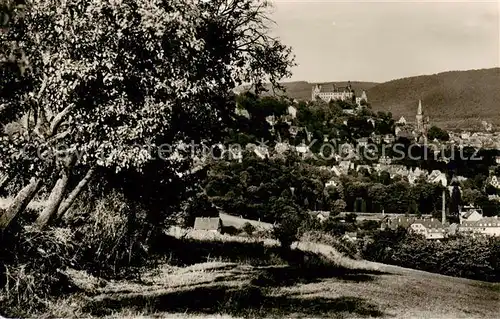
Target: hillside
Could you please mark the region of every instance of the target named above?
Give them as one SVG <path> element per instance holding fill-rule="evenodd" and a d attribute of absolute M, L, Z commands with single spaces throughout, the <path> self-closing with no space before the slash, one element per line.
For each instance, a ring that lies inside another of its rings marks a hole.
<path fill-rule="evenodd" d="M 472 129 L 479 128 L 482 120 L 495 124 L 496 128 L 500 127 L 500 68 L 487 69 L 460 71 L 452 71 L 437 74 L 404 78 L 382 83 L 352 81 L 352 85 L 358 94 L 363 90 L 367 91 L 368 99 L 375 111 L 391 111 L 397 120 L 403 115 L 408 121 L 414 121 L 419 99 L 423 101 L 424 114 L 429 116 L 432 124 L 441 126 L 448 129 Z M 301 81 L 283 83 L 289 97 L 300 100 L 311 100 L 311 87 L 316 83 Z M 325 84 L 334 83 L 339 86 L 345 86 L 347 82 L 330 82 Z"/>
<path fill-rule="evenodd" d="M 369 89 L 367 93 L 370 102 L 374 110 L 391 111 L 396 118 L 403 116 L 408 120 L 413 120 L 418 106 L 418 99 L 422 100 L 425 115 L 429 116 L 432 123 L 451 129 L 456 128 L 471 128 L 481 123 L 482 119 L 500 126 L 500 68 L 475 70 L 445 72 L 440 74 L 404 78 L 383 83 Z"/>

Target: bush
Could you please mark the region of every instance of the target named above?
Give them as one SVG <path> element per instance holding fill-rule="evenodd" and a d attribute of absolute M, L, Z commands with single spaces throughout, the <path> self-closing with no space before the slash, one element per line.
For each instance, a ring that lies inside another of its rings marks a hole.
<path fill-rule="evenodd" d="M 148 223 L 146 212 L 129 201 L 121 193 L 113 192 L 107 196 L 87 205 L 81 205 L 68 216 L 67 222 L 74 230 L 74 241 L 79 243 L 75 258 L 78 260 L 80 269 L 86 270 L 93 275 L 104 277 L 118 277 L 134 275 L 130 267 L 139 267 L 147 263 L 151 247 L 160 230 L 154 225 Z"/>
<path fill-rule="evenodd" d="M 53 297 L 69 292 L 74 289 L 62 272 L 67 266 L 74 266 L 75 262 L 74 257 L 75 246 L 72 240 L 72 230 L 65 228 L 50 229 L 42 232 L 28 227 L 21 227 L 21 229 L 4 235 L 1 242 L 3 265 L 2 278 L 3 283 L 0 293 L 0 312 L 8 316 L 24 316 L 44 308 Z"/>
<path fill-rule="evenodd" d="M 252 236 L 252 235 L 256 229 L 253 225 L 248 222 L 247 222 L 243 225 L 242 229 L 247 235 Z"/>
<path fill-rule="evenodd" d="M 369 260 L 380 262 L 452 276 L 487 281 L 500 282 L 500 238 L 461 236 L 440 241 L 427 240 L 420 236 L 401 233 L 405 230 L 397 231 L 380 231 L 371 242 L 366 243 L 362 248 L 363 256 Z"/>
<path fill-rule="evenodd" d="M 44 310 L 54 297 L 77 290 L 66 274 L 67 268 L 86 271 L 94 275 L 110 278 L 118 278 L 137 274 L 136 270 L 148 263 L 149 257 L 158 249 L 155 245 L 161 228 L 148 224 L 145 211 L 130 203 L 121 193 L 113 192 L 102 198 L 83 200 L 75 204 L 75 208 L 69 211 L 64 221 L 65 228 L 51 228 L 41 231 L 23 225 L 31 224 L 32 214 L 29 210 L 18 219 L 0 238 L 0 313 L 10 316 L 30 316 Z"/>

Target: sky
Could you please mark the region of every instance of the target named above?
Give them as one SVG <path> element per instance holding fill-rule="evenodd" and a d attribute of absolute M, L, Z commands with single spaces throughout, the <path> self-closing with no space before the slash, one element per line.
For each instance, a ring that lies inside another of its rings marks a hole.
<path fill-rule="evenodd" d="M 276 22 L 272 27 L 272 33 L 293 49 L 298 66 L 293 69 L 293 76 L 286 81 L 300 81 L 319 82 L 352 80 L 381 82 L 411 76 L 439 73 L 445 71 L 500 67 L 500 0 L 476 1 L 428 1 L 424 0 L 414 1 L 405 0 L 393 1 L 347 1 L 325 0 L 321 1 L 301 0 L 290 1 L 282 0 L 274 0 L 271 17 Z"/>

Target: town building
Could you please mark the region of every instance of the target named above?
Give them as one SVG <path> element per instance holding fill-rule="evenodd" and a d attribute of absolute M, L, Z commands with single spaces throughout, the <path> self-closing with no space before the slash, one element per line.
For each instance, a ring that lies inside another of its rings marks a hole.
<path fill-rule="evenodd" d="M 447 187 L 448 185 L 446 174 L 438 170 L 433 170 L 429 176 L 428 177 L 428 182 L 431 183 L 439 183 L 444 186 Z"/>
<path fill-rule="evenodd" d="M 408 229 L 412 223 L 416 220 L 417 220 L 417 217 L 411 216 L 398 216 L 396 217 L 387 217 L 382 220 L 381 227 L 382 230 L 388 229 L 395 230 L 399 228 L 401 228 Z"/>
<path fill-rule="evenodd" d="M 325 188 L 330 187 L 336 187 L 338 186 L 338 182 L 336 180 L 332 179 L 325 183 Z"/>
<path fill-rule="evenodd" d="M 330 212 L 328 211 L 308 211 L 308 212 L 311 217 L 315 218 L 321 223 L 328 219 L 330 216 Z"/>
<path fill-rule="evenodd" d="M 464 206 L 460 212 L 460 216 L 459 217 L 460 221 L 460 225 L 464 224 L 464 222 L 476 222 L 482 219 L 483 218 L 483 214 L 481 209 L 478 209 L 473 206 Z"/>
<path fill-rule="evenodd" d="M 417 234 L 422 235 L 427 239 L 444 239 L 446 236 L 446 230 L 441 222 L 438 219 L 432 218 L 430 219 L 417 219 L 413 221 L 409 228 L 410 231 Z"/>
<path fill-rule="evenodd" d="M 475 221 L 465 221 L 460 225 L 459 232 L 467 234 L 476 235 L 481 235 L 497 237 L 500 236 L 500 220 L 497 215 L 494 217 L 484 217 L 479 220 Z"/>
<path fill-rule="evenodd" d="M 405 118 L 403 117 L 405 116 L 401 116 L 401 117 L 396 123 L 397 125 L 401 125 L 403 126 L 407 124 L 407 122 Z"/>
<path fill-rule="evenodd" d="M 345 240 L 353 242 L 356 242 L 358 238 L 357 236 L 357 232 L 346 232 L 342 238 Z"/>
<path fill-rule="evenodd" d="M 381 227 L 382 230 L 388 229 L 395 230 L 399 228 L 403 228 L 410 232 L 422 235 L 427 239 L 444 239 L 447 235 L 447 225 L 443 225 L 438 219 L 434 218 L 420 218 L 416 216 L 396 216 L 392 217 L 387 217 L 382 220 Z"/>
<path fill-rule="evenodd" d="M 500 189 L 500 182 L 497 176 L 490 176 L 492 177 L 488 178 L 489 180 L 489 184 L 494 187 L 498 189 Z"/>

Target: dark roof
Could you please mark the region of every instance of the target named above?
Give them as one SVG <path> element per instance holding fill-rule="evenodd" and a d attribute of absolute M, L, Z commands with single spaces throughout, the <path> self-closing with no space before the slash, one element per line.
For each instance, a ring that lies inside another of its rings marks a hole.
<path fill-rule="evenodd" d="M 320 92 L 324 93 L 337 92 L 350 92 L 350 91 L 347 86 L 343 87 L 339 86 L 334 86 L 336 85 L 329 83 L 331 84 L 317 84 L 320 88 Z M 316 88 L 316 84 L 313 88 L 314 89 Z"/>
<path fill-rule="evenodd" d="M 415 224 L 421 224 L 425 227 L 429 229 L 434 228 L 432 229 L 436 229 L 443 228 L 443 224 L 437 219 L 433 218 L 431 219 L 417 219 L 412 223 Z"/>
<path fill-rule="evenodd" d="M 392 229 L 396 229 L 399 227 L 407 228 L 418 218 L 412 217 L 401 216 L 399 217 L 394 217 L 389 219 L 388 222 L 388 226 Z"/>
<path fill-rule="evenodd" d="M 463 218 L 468 218 L 476 211 L 472 210 L 470 211 L 469 211 L 463 215 Z"/>

